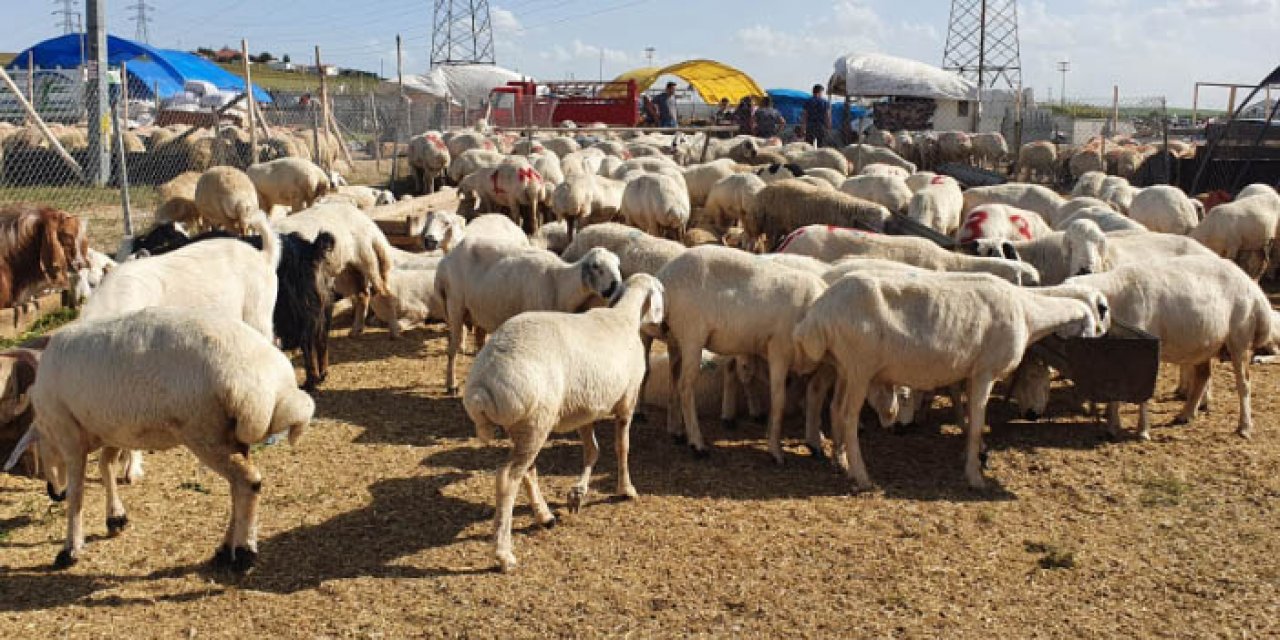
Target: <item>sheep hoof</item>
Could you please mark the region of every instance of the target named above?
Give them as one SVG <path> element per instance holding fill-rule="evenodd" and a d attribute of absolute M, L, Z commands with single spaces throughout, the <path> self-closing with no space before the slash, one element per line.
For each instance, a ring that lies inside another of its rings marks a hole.
<path fill-rule="evenodd" d="M 570 512 L 575 514 L 579 512 L 583 503 L 584 503 L 587 491 L 581 487 L 574 486 L 570 491 L 567 498 L 568 503 L 567 505 Z"/>
<path fill-rule="evenodd" d="M 553 529 L 559 522 L 559 518 L 553 514 L 550 519 L 539 524 L 544 529 Z"/>
<path fill-rule="evenodd" d="M 979 452 L 978 456 L 981 468 L 985 470 L 985 469 L 989 469 L 989 464 L 990 458 L 989 451 L 984 448 L 984 449 Z"/>
<path fill-rule="evenodd" d="M 66 498 L 66 493 L 65 489 L 61 492 L 56 492 L 51 482 L 46 482 L 46 491 L 49 498 L 54 502 L 63 502 Z"/>
<path fill-rule="evenodd" d="M 809 452 L 811 457 L 817 460 L 822 461 L 826 460 L 826 456 L 821 446 L 817 446 L 807 443 L 805 445 Z"/>
<path fill-rule="evenodd" d="M 78 558 L 72 554 L 70 550 L 65 548 L 60 551 L 56 557 L 53 565 L 55 569 L 65 569 L 74 565 L 78 562 Z"/>
<path fill-rule="evenodd" d="M 1171 425 L 1187 425 L 1190 421 L 1189 417 L 1184 415 L 1179 414 L 1172 420 Z"/>
<path fill-rule="evenodd" d="M 1138 438 L 1143 441 L 1151 441 L 1151 436 L 1148 430 L 1143 430 L 1138 434 Z"/>
<path fill-rule="evenodd" d="M 1246 425 L 1242 425 L 1237 429 L 1236 434 L 1240 437 L 1246 439 L 1251 439 L 1251 426 Z"/>
<path fill-rule="evenodd" d="M 212 566 L 219 569 L 229 568 L 233 562 L 233 558 L 231 548 L 226 545 L 222 545 L 217 550 L 211 560 Z"/>
<path fill-rule="evenodd" d="M 233 572 L 243 575 L 249 573 L 254 567 L 256 563 L 257 552 L 245 547 L 236 547 L 235 552 L 235 556 L 230 567 Z"/>
<path fill-rule="evenodd" d="M 122 515 L 120 516 L 116 516 L 108 517 L 106 522 L 109 537 L 117 537 L 128 525 L 128 519 L 127 515 Z"/>
<path fill-rule="evenodd" d="M 710 454 L 709 450 L 702 448 L 698 448 L 697 446 L 691 445 L 691 450 L 692 448 L 694 458 L 698 460 L 705 460 L 709 458 Z"/>
<path fill-rule="evenodd" d="M 454 396 L 458 395 L 458 386 L 451 386 L 446 388 L 445 393 L 449 396 Z"/>
<path fill-rule="evenodd" d="M 737 423 L 735 419 L 731 418 L 721 418 L 721 428 L 726 431 L 733 431 L 737 429 Z"/>
<path fill-rule="evenodd" d="M 513 554 L 508 552 L 506 553 L 499 553 L 497 559 L 499 564 L 497 569 L 502 573 L 510 573 L 514 571 L 518 564 Z"/>

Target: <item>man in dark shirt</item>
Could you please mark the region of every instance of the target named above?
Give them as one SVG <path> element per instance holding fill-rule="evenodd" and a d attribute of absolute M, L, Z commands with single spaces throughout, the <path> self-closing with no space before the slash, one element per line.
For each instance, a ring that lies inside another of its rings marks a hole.
<path fill-rule="evenodd" d="M 675 113 L 675 98 L 676 82 L 668 82 L 663 93 L 652 100 L 656 106 L 659 114 L 659 127 L 677 127 L 678 123 Z"/>
<path fill-rule="evenodd" d="M 819 147 L 826 146 L 831 128 L 831 109 L 829 101 L 825 99 L 823 86 L 815 84 L 812 89 L 812 97 L 806 101 L 803 108 L 805 127 L 805 141 Z"/>
<path fill-rule="evenodd" d="M 782 129 L 785 124 L 785 120 L 779 111 L 772 106 L 772 102 L 770 96 L 766 96 L 761 99 L 760 107 L 755 111 L 755 135 L 764 138 L 768 138 L 780 135 Z"/>

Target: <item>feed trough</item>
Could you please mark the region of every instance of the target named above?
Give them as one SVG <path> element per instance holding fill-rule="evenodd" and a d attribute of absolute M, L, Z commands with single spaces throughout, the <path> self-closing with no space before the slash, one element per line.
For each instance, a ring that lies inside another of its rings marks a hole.
<path fill-rule="evenodd" d="M 1114 321 L 1111 330 L 1102 337 L 1065 339 L 1052 335 L 1032 345 L 1027 354 L 1039 357 L 1072 381 L 1078 395 L 1081 399 L 1099 402 L 1117 402 L 1139 403 L 1147 401 L 1153 396 L 1159 367 L 1159 339 L 1139 329 Z"/>

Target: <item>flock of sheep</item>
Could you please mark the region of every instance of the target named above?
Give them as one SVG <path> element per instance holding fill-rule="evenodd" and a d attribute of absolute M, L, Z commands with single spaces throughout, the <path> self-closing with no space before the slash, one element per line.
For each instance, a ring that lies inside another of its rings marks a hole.
<path fill-rule="evenodd" d="M 666 408 L 666 431 L 702 457 L 710 451 L 699 426 L 700 411 L 719 409 L 721 420 L 733 424 L 743 395 L 752 416 L 764 415 L 769 453 L 783 463 L 783 417 L 802 412 L 809 455 L 829 458 L 860 489 L 872 485 L 858 442 L 858 414 L 869 403 L 884 426 L 915 421 L 937 392 L 947 392 L 967 437 L 964 474 L 971 487 L 984 487 L 982 433 L 995 383 L 1016 380 L 1006 392 L 1030 416 L 1044 415 L 1052 375 L 1047 364 L 1024 356 L 1029 345 L 1049 335 L 1095 338 L 1117 320 L 1158 337 L 1162 361 L 1180 366 L 1186 403 L 1177 420 L 1189 421 L 1206 401 L 1211 362 L 1225 356 L 1235 371 L 1240 436 L 1252 431 L 1248 369 L 1254 349 L 1275 347 L 1280 325 L 1259 285 L 1277 238 L 1280 194 L 1257 184 L 1209 210 L 1171 186 L 1139 189 L 1101 169 L 1080 174 L 1070 197 L 1029 182 L 965 189 L 953 178 L 919 168 L 888 146 L 922 145 L 918 138 L 883 135 L 839 150 L 746 137 L 726 139 L 648 134 L 624 137 L 601 128 L 567 129 L 522 139 L 473 129 L 415 136 L 406 150 L 418 190 L 432 193 L 444 180 L 457 188 L 458 210 L 431 212 L 422 231 L 423 254 L 395 250 L 367 213 L 390 196 L 375 189 L 344 186 L 306 159 L 283 158 L 240 169 L 219 166 L 185 175 L 163 188 L 157 225 L 96 273 L 81 319 L 24 356 L 39 359 L 40 373 L 29 393 L 36 421 L 9 462 L 37 451 L 52 495 L 67 495 L 70 528 L 58 564 L 73 564 L 84 546 L 81 511 L 87 455 L 98 447 L 111 534 L 128 523 L 116 489 L 115 462 L 125 461 L 124 478 L 141 479 L 141 451 L 185 446 L 232 484 L 232 519 L 214 560 L 242 571 L 254 565 L 259 476 L 248 447 L 278 433 L 295 441 L 316 410 L 281 349 L 302 349 L 306 392 L 324 383 L 334 300 L 351 299 L 354 336 L 372 313 L 396 335 L 416 322 L 443 321 L 449 330 L 443 387 L 460 399 L 482 440 L 502 430 L 512 441 L 511 459 L 496 474 L 495 554 L 503 571 L 515 567 L 510 520 L 518 486 L 524 489 L 539 524 L 555 520 L 541 493 L 533 461 L 551 433 L 578 431 L 584 446 L 584 470 L 568 497 L 573 511 L 582 506 L 599 453 L 592 425 L 611 419 L 617 428 L 618 495 L 635 497 L 627 463 L 631 418 L 640 403 Z M 945 133 L 933 136 L 943 158 L 998 164 L 1008 155 L 999 137 Z M 887 225 L 904 217 L 956 240 L 963 250 L 952 252 L 925 238 L 883 234 Z M 461 386 L 455 365 L 469 332 L 478 352 Z M 1107 408 L 1111 433 L 1119 434 L 1118 405 Z M 1138 432 L 1150 432 L 1144 404 Z M 191 238 L 189 229 L 215 229 Z"/>

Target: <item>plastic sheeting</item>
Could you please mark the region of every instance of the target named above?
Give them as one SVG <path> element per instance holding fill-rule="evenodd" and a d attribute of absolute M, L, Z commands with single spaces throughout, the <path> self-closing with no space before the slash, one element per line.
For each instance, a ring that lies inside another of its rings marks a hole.
<path fill-rule="evenodd" d="M 408 89 L 447 99 L 457 104 L 465 103 L 471 106 L 477 106 L 488 99 L 491 89 L 505 85 L 508 81 L 525 81 L 526 77 L 514 71 L 494 65 L 476 64 L 465 65 L 443 65 L 432 68 L 426 75 L 409 76 L 405 78 L 405 85 Z"/>
<path fill-rule="evenodd" d="M 770 97 L 775 108 L 781 113 L 788 124 L 799 124 L 803 119 L 803 105 L 811 96 L 810 92 L 787 89 L 770 89 L 766 91 Z M 831 106 L 833 125 L 839 127 L 843 121 L 845 106 L 843 101 L 832 101 Z M 857 119 L 865 117 L 869 112 L 866 107 L 859 105 L 848 105 L 852 118 Z"/>
<path fill-rule="evenodd" d="M 955 73 L 918 61 L 881 54 L 849 54 L 836 59 L 830 88 L 831 94 L 861 96 L 902 96 L 949 100 L 975 100 L 977 95 L 975 84 Z"/>
<path fill-rule="evenodd" d="M 642 92 L 650 87 L 662 75 L 674 75 L 687 81 L 707 104 L 716 104 L 723 98 L 728 98 L 734 105 L 745 96 L 762 97 L 765 93 L 750 76 L 735 68 L 713 60 L 698 59 L 685 61 L 661 68 L 653 67 L 639 68 L 625 73 L 617 77 L 614 82 L 624 83 L 629 80 L 634 80 L 637 85 L 637 90 Z"/>
<path fill-rule="evenodd" d="M 204 80 L 224 91 L 244 91 L 245 80 L 196 55 L 180 51 L 155 48 L 146 44 L 107 35 L 108 66 L 116 66 L 123 62 L 128 64 L 131 90 L 136 86 L 145 87 L 147 97 L 158 88 L 161 98 L 169 98 L 182 93 L 186 80 Z M 25 70 L 28 52 L 32 52 L 34 65 L 40 69 L 74 69 L 81 65 L 86 54 L 81 49 L 82 39 L 80 34 L 68 34 L 43 41 L 18 54 L 7 68 L 13 70 Z M 254 97 L 258 102 L 269 103 L 273 100 L 268 93 L 254 85 Z"/>

